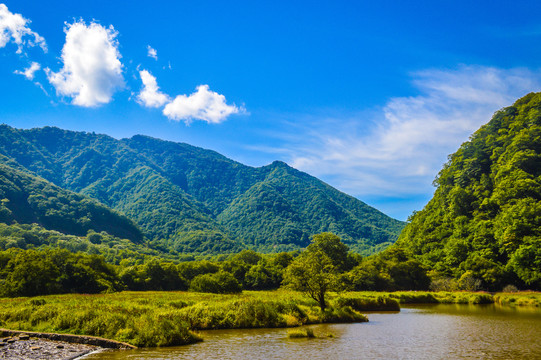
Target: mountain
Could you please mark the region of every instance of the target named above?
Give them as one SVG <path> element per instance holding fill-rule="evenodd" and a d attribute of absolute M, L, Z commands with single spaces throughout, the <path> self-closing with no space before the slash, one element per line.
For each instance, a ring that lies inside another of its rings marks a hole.
<path fill-rule="evenodd" d="M 140 135 L 127 139 L 118 140 L 108 136 L 91 133 L 68 131 L 52 127 L 24 130 L 0 125 L 0 162 L 42 178 L 61 188 L 92 198 L 126 216 L 135 222 L 151 242 L 176 252 L 191 253 L 219 253 L 236 251 L 247 247 L 266 252 L 293 250 L 306 246 L 311 235 L 325 231 L 335 232 L 354 250 L 367 254 L 377 251 L 394 242 L 403 226 L 402 222 L 393 219 L 360 201 L 337 190 L 309 175 L 296 170 L 281 161 L 257 168 L 247 166 L 229 159 L 215 152 L 180 143 L 171 142 Z"/>
<path fill-rule="evenodd" d="M 422 211 L 415 213 L 409 220 L 397 243 L 415 255 L 433 271 L 433 275 L 447 276 L 464 281 L 476 282 L 487 289 L 499 289 L 508 283 L 541 288 L 541 93 L 531 93 L 517 101 L 511 106 L 499 111 L 450 157 L 434 182 L 437 188 L 433 197 Z"/>
<path fill-rule="evenodd" d="M 91 230 L 99 232 L 104 231 L 115 236 L 121 236 L 135 243 L 140 243 L 143 239 L 142 233 L 134 223 L 124 216 L 106 207 L 94 200 L 58 187 L 42 179 L 2 163 L 0 163 L 0 222 L 10 224 L 14 222 L 30 224 L 35 223 L 41 225 L 45 228 L 58 231 L 65 234 L 84 236 Z"/>

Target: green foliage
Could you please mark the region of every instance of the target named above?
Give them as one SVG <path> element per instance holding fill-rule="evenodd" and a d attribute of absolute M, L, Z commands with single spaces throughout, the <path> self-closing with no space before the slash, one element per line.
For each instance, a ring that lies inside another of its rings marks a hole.
<path fill-rule="evenodd" d="M 0 199 L 10 200 L 0 203 L 0 221 L 6 222 L 16 218 L 19 223 L 37 222 L 48 229 L 55 229 L 67 234 L 84 235 L 91 229 L 98 233 L 104 231 L 117 237 L 141 241 L 141 234 L 126 218 L 103 207 L 104 216 L 100 217 L 94 207 L 103 208 L 85 198 L 75 198 L 76 204 L 66 195 L 53 185 L 86 195 L 125 215 L 139 226 L 154 248 L 164 253 L 218 254 L 233 253 L 249 248 L 265 253 L 296 250 L 307 247 L 311 235 L 327 231 L 336 233 L 355 251 L 366 254 L 374 253 L 394 242 L 403 226 L 402 222 L 392 219 L 354 198 L 337 191 L 319 180 L 279 162 L 259 168 L 245 166 L 213 152 L 185 144 L 169 142 L 142 136 L 119 140 L 103 135 L 66 131 L 50 127 L 20 131 L 3 124 L 0 128 L 0 162 L 21 173 L 37 175 L 47 180 L 52 192 L 46 192 L 45 187 L 33 192 L 27 206 L 30 212 L 14 205 L 21 203 L 21 199 L 0 194 Z M 7 177 L 0 180 L 0 186 L 10 187 L 13 182 Z M 25 219 L 23 214 L 35 214 Z M 94 235 L 90 241 L 100 241 Z"/>
<path fill-rule="evenodd" d="M 292 329 L 287 332 L 289 338 L 315 338 L 314 334 L 313 329 L 309 328 L 301 328 L 297 329 Z"/>
<path fill-rule="evenodd" d="M 43 251 L 11 249 L 0 253 L 0 296 L 16 297 L 21 296 L 31 296 L 72 292 L 83 293 L 96 293 L 117 291 L 123 289 L 112 266 L 105 263 L 104 258 L 96 255 L 76 254 L 71 253 L 66 250 L 49 250 Z"/>
<path fill-rule="evenodd" d="M 8 225 L 0 222 L 0 250 L 4 250 L 12 248 L 29 249 L 64 249 L 74 252 L 83 252 L 91 254 L 96 254 L 104 256 L 107 262 L 119 265 L 121 262 L 126 265 L 130 264 L 141 263 L 151 258 L 156 257 L 168 259 L 176 259 L 179 257 L 172 254 L 153 249 L 143 244 L 134 243 L 130 240 L 117 238 L 105 232 L 96 233 L 91 229 L 85 237 L 64 234 L 54 230 L 48 230 L 37 224 L 20 224 L 16 223 Z"/>
<path fill-rule="evenodd" d="M 341 296 L 335 299 L 334 300 L 335 307 L 339 307 L 337 308 L 348 306 L 352 308 L 353 310 L 361 312 L 362 311 L 400 311 L 399 303 L 397 300 L 385 295 L 379 295 L 376 297 L 365 297 L 367 296 L 360 297 L 350 293 L 344 296 Z"/>
<path fill-rule="evenodd" d="M 516 293 L 516 291 L 509 293 L 498 293 L 494 295 L 494 302 L 501 305 L 516 307 L 527 306 L 537 307 L 541 307 L 541 293 L 527 292 Z"/>
<path fill-rule="evenodd" d="M 142 234 L 132 221 L 101 204 L 91 199 L 53 185 L 42 179 L 0 163 L 0 221 L 8 224 L 12 222 L 27 223 L 37 223 L 48 229 L 57 230 L 64 233 L 82 236 L 91 230 L 104 231 L 112 235 L 129 239 L 137 243 L 142 241 Z"/>
<path fill-rule="evenodd" d="M 531 93 L 515 102 L 513 106 L 500 110 L 450 157 L 434 182 L 437 187 L 434 196 L 422 211 L 417 212 L 411 217 L 398 242 L 399 246 L 406 249 L 433 271 L 434 279 L 453 278 L 463 289 L 477 289 L 498 290 L 508 284 L 513 284 L 519 288 L 541 288 L 541 254 L 540 250 L 541 220 L 541 93 Z"/>
<path fill-rule="evenodd" d="M 327 305 L 325 299 L 327 292 L 337 290 L 341 288 L 341 284 L 339 278 L 342 262 L 347 256 L 347 247 L 340 242 L 340 238 L 328 233 L 325 233 L 314 236 L 312 243 L 286 268 L 284 275 L 284 283 L 294 290 L 303 292 L 319 303 L 322 313 Z"/>
<path fill-rule="evenodd" d="M 360 264 L 347 273 L 343 275 L 343 281 L 348 284 L 352 290 L 361 291 L 386 291 L 409 290 L 426 290 L 429 288 L 431 281 L 424 266 L 419 261 L 414 259 L 403 250 L 395 247 L 391 247 L 381 253 L 366 259 L 362 260 Z"/>
<path fill-rule="evenodd" d="M 125 284 L 128 289 L 141 291 L 156 290 L 168 291 L 171 290 L 187 290 L 188 287 L 186 279 L 182 277 L 181 272 L 174 263 L 160 262 L 156 259 L 153 259 L 143 265 L 136 265 L 127 267 L 122 269 L 119 275 L 120 280 Z"/>
<path fill-rule="evenodd" d="M 305 298 L 296 293 L 281 291 L 271 292 L 245 292 L 241 294 L 228 295 L 182 292 L 125 292 L 112 294 L 90 295 L 68 295 L 46 296 L 39 298 L 0 299 L 0 326 L 16 330 L 83 334 L 103 337 L 126 342 L 142 347 L 159 346 L 172 346 L 193 343 L 202 339 L 191 331 L 198 330 L 242 328 L 283 327 L 330 321 L 340 322 L 367 321 L 365 317 L 347 307 L 343 309 L 333 307 L 322 313 L 314 302 L 307 302 Z"/>
<path fill-rule="evenodd" d="M 215 273 L 199 275 L 194 278 L 190 283 L 190 291 L 199 292 L 217 293 L 222 294 L 234 293 L 238 293 L 242 291 L 242 287 L 237 280 L 230 272 L 220 271 Z"/>

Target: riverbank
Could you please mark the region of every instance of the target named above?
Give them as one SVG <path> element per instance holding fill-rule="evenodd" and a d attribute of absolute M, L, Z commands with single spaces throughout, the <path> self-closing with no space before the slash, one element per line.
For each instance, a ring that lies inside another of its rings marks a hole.
<path fill-rule="evenodd" d="M 23 298 L 0 299 L 0 327 L 16 330 L 74 334 L 96 336 L 128 343 L 140 347 L 170 346 L 194 343 L 202 340 L 196 331 L 214 329 L 283 327 L 291 327 L 309 324 L 331 322 L 364 322 L 369 320 L 359 312 L 370 306 L 382 308 L 386 304 L 396 307 L 397 301 L 374 298 L 356 303 L 350 299 L 348 304 L 337 303 L 331 300 L 327 309 L 322 313 L 317 303 L 296 292 L 282 291 L 247 292 L 227 295 L 185 292 L 128 292 L 93 295 L 70 294 Z"/>
<path fill-rule="evenodd" d="M 24 334 L 0 339 L 0 359 L 25 360 L 72 360 L 100 349 L 98 346 L 51 340 L 35 337 Z"/>
<path fill-rule="evenodd" d="M 93 295 L 73 294 L 44 296 L 32 298 L 0 298 L 0 327 L 14 330 L 95 336 L 127 343 L 140 347 L 170 346 L 194 343 L 202 340 L 197 330 L 253 328 L 293 327 L 307 324 L 328 323 L 365 322 L 369 319 L 360 313 L 372 311 L 400 311 L 400 304 L 429 303 L 445 303 L 476 304 L 491 303 L 534 306 L 541 304 L 541 293 L 501 293 L 497 294 L 458 292 L 398 292 L 390 293 L 368 292 L 329 293 L 327 308 L 323 313 L 316 302 L 297 292 L 280 290 L 276 291 L 245 291 L 240 294 L 227 295 L 189 292 L 127 292 Z"/>

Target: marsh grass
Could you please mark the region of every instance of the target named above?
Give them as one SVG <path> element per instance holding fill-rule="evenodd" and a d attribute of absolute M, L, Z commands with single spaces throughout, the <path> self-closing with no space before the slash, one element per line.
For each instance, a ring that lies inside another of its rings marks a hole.
<path fill-rule="evenodd" d="M 522 306 L 537 307 L 541 307 L 541 292 L 513 292 L 511 293 L 498 293 L 494 295 L 494 302 L 501 305 L 506 306 L 518 307 Z"/>
<path fill-rule="evenodd" d="M 199 330 L 238 328 L 287 327 L 314 323 L 367 321 L 366 317 L 348 306 L 341 308 L 331 307 L 322 313 L 315 301 L 306 298 L 298 293 L 286 291 L 247 292 L 240 294 L 217 294 L 182 292 L 125 292 L 109 294 L 89 295 L 76 294 L 43 296 L 38 298 L 0 298 L 0 327 L 18 330 L 64 333 L 97 336 L 130 343 L 140 347 L 169 346 L 193 343 L 202 340 L 194 331 Z"/>
<path fill-rule="evenodd" d="M 330 293 L 328 308 L 322 313 L 317 303 L 298 292 L 281 290 L 276 291 L 245 291 L 239 294 L 220 294 L 181 292 L 126 292 L 90 295 L 72 294 L 43 296 L 32 298 L 0 298 L 0 327 L 16 330 L 65 333 L 95 336 L 126 342 L 141 347 L 182 345 L 200 341 L 201 337 L 194 331 L 201 330 L 237 328 L 289 327 L 328 322 L 361 322 L 369 320 L 360 312 L 369 311 L 397 311 L 401 303 L 463 303 L 476 304 L 496 302 L 503 305 L 520 306 L 541 306 L 541 293 L 500 293 L 495 295 L 473 292 L 398 292 L 391 293 L 367 292 Z"/>
<path fill-rule="evenodd" d="M 310 328 L 295 328 L 297 329 L 292 329 L 287 332 L 289 338 L 314 338 L 316 337 L 312 329 Z"/>

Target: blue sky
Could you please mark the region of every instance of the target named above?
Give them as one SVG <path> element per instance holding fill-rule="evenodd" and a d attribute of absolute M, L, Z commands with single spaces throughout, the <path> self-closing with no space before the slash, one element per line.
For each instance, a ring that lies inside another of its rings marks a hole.
<path fill-rule="evenodd" d="M 318 177 L 337 188 L 360 199 L 394 217 L 405 220 L 412 211 L 421 209 L 433 194 L 432 181 L 448 156 L 496 111 L 529 92 L 541 90 L 541 5 L 536 1 L 416 1 L 231 1 L 54 1 L 0 1 L 0 121 L 19 128 L 52 126 L 81 131 L 92 131 L 120 138 L 143 134 L 212 149 L 247 165 L 262 166 L 278 159 Z"/>

